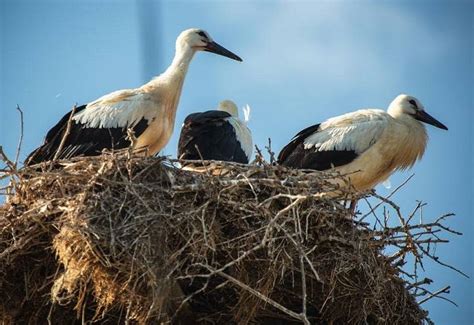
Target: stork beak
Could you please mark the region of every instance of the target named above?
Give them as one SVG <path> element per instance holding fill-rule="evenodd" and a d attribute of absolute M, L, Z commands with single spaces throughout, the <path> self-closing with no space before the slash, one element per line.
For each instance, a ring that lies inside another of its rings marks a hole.
<path fill-rule="evenodd" d="M 233 59 L 237 61 L 242 62 L 242 59 L 238 56 L 225 48 L 217 43 L 213 41 L 211 42 L 210 42 L 204 47 L 204 51 L 212 52 L 213 53 L 227 57 Z"/>
<path fill-rule="evenodd" d="M 415 118 L 420 121 L 434 126 L 441 129 L 448 130 L 448 128 L 443 124 L 427 113 L 426 111 L 422 110 L 418 110 L 415 114 Z"/>

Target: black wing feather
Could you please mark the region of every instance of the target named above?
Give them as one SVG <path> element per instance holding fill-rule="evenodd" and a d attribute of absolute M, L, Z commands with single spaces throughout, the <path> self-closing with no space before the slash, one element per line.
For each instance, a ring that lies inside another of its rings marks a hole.
<path fill-rule="evenodd" d="M 181 132 L 178 147 L 178 156 L 180 159 L 193 160 L 211 160 L 230 161 L 242 163 L 248 163 L 248 159 L 243 150 L 240 143 L 237 139 L 236 134 L 233 127 L 226 119 L 232 116 L 228 113 L 223 111 L 212 110 L 206 112 L 190 114 L 185 120 Z"/>
<path fill-rule="evenodd" d="M 70 132 L 67 136 L 63 147 L 57 159 L 68 159 L 77 156 L 93 156 L 100 155 L 103 149 L 121 149 L 126 148 L 131 144 L 127 137 L 127 127 L 105 128 L 89 128 L 84 125 L 73 120 L 71 126 Z M 48 132 L 42 145 L 31 153 L 25 160 L 25 165 L 28 166 L 53 159 L 64 135 L 72 111 L 70 111 L 52 128 Z M 148 121 L 143 118 L 132 128 L 136 137 L 138 137 L 145 131 L 148 126 Z M 76 108 L 75 114 L 85 109 L 87 105 L 84 105 Z"/>
<path fill-rule="evenodd" d="M 306 138 L 319 131 L 320 124 L 317 124 L 304 129 L 297 134 L 289 144 L 282 149 L 278 156 L 278 164 L 285 166 L 300 169 L 326 170 L 331 168 L 348 164 L 358 157 L 355 151 L 351 150 L 341 150 L 315 151 L 314 148 L 310 149 L 304 149 L 304 142 Z"/>
<path fill-rule="evenodd" d="M 303 143 L 305 139 L 314 133 L 318 131 L 320 124 L 317 124 L 310 126 L 302 130 L 293 137 L 292 141 L 283 148 L 280 152 L 278 156 L 278 163 L 280 164 L 284 164 L 284 163 L 295 150 L 298 146 L 298 145 Z"/>

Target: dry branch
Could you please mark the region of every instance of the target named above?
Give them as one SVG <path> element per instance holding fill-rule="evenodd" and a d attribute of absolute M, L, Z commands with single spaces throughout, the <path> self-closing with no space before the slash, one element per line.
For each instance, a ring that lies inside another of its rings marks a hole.
<path fill-rule="evenodd" d="M 0 209 L 0 319 L 6 323 L 68 323 L 93 321 L 115 323 L 134 321 L 141 323 L 167 322 L 176 323 L 221 323 L 298 324 L 362 323 L 419 324 L 430 321 L 416 299 L 424 301 L 447 293 L 447 288 L 434 293 L 426 289 L 431 279 L 419 280 L 416 271 L 425 257 L 434 258 L 433 244 L 447 242 L 441 235 L 448 233 L 459 234 L 444 224 L 447 215 L 427 224 L 415 224 L 413 216 L 421 212 L 422 203 L 406 218 L 390 199 L 377 196 L 384 211 L 381 216 L 376 208 L 369 213 L 379 220 L 376 226 L 346 218 L 349 212 L 340 201 L 355 194 L 341 192 L 340 197 L 322 198 L 318 193 L 336 190 L 329 180 L 337 175 L 317 172 L 310 173 L 268 165 L 261 159 L 254 165 L 198 161 L 203 167 L 227 169 L 225 176 L 213 176 L 213 172 L 193 173 L 175 168 L 176 161 L 160 158 L 141 158 L 124 155 L 105 154 L 99 157 L 83 158 L 55 162 L 54 169 L 45 164 L 17 171 L 13 162 L 6 161 L 6 173 L 20 178 L 14 194 Z M 415 258 L 414 273 L 407 272 L 403 266 L 410 255 Z M 388 224 L 390 211 L 400 220 L 400 225 L 393 227 Z M 390 258 L 382 253 L 387 247 L 397 250 Z"/>
<path fill-rule="evenodd" d="M 69 136 L 73 122 L 73 118 L 76 111 L 77 105 L 78 104 L 74 104 L 74 105 L 71 112 L 67 122 L 66 129 L 63 135 L 62 136 L 60 143 L 54 155 L 52 160 L 53 162 L 57 160 L 61 155 L 63 153 L 62 151 L 67 139 Z M 52 167 L 55 164 L 51 164 Z"/>
<path fill-rule="evenodd" d="M 17 105 L 16 108 L 19 113 L 20 117 L 20 132 L 19 139 L 16 152 L 15 158 L 15 162 L 14 164 L 17 169 L 18 166 L 19 156 L 21 151 L 22 141 L 23 143 L 24 129 L 24 117 L 23 112 L 19 105 Z"/>

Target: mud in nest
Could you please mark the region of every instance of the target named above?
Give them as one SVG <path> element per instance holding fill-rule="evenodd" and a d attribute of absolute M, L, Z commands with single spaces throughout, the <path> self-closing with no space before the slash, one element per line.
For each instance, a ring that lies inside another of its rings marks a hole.
<path fill-rule="evenodd" d="M 62 168 L 25 169 L 15 172 L 14 194 L 0 209 L 0 316 L 5 323 L 69 323 L 91 321 L 114 324 L 129 321 L 133 323 L 216 324 L 365 324 L 421 324 L 428 315 L 417 303 L 408 282 L 401 277 L 400 259 L 385 256 L 382 250 L 400 236 L 400 229 L 376 229 L 355 221 L 341 202 L 348 194 L 330 198 L 321 197 L 318 193 L 335 190 L 327 180 L 335 175 L 297 171 L 270 165 L 251 166 L 213 163 L 225 169 L 224 175 L 217 176 L 212 173 L 195 173 L 178 169 L 173 161 L 161 158 L 131 158 L 106 155 L 96 158 L 84 158 L 62 163 Z"/>

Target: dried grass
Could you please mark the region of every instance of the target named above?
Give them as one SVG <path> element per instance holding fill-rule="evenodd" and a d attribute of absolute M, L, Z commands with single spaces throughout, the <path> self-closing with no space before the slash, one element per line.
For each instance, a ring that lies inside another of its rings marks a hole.
<path fill-rule="evenodd" d="M 388 206 L 401 221 L 400 227 L 388 227 L 386 214 L 379 218 L 380 225 L 375 227 L 353 220 L 349 212 L 340 202 L 352 194 L 340 192 L 339 197 L 321 198 L 318 193 L 335 190 L 328 180 L 336 175 L 297 171 L 261 163 L 253 166 L 213 163 L 227 171 L 224 176 L 213 176 L 213 172 L 197 174 L 175 168 L 175 162 L 162 158 L 129 158 L 118 155 L 107 154 L 100 157 L 74 159 L 69 162 L 55 162 L 57 168 L 4 169 L 11 178 L 9 202 L 0 207 L 0 319 L 7 323 L 68 323 L 92 321 L 115 324 L 130 321 L 141 323 L 266 324 L 343 324 L 420 324 L 428 321 L 427 314 L 415 300 L 419 294 L 430 295 L 422 286 L 429 283 L 403 271 L 402 266 L 410 254 L 419 266 L 423 256 L 434 257 L 430 254 L 433 243 L 443 242 L 438 232 L 454 232 L 441 224 L 448 214 L 428 225 L 410 224 L 413 216 L 403 217 L 392 202 L 382 197 L 380 203 Z M 389 245 L 398 252 L 389 258 L 382 253 Z"/>

